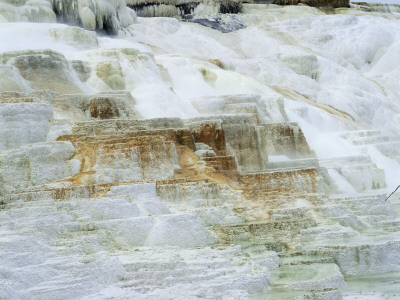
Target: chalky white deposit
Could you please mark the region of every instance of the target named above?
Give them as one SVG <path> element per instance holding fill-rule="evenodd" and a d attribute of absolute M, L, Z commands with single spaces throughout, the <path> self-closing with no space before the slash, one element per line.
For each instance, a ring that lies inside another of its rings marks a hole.
<path fill-rule="evenodd" d="M 336 9 L 335 14 L 307 6 L 281 6 L 262 4 L 244 4 L 238 19 L 246 28 L 227 33 L 174 18 L 140 18 L 122 1 L 71 1 L 71 14 L 66 13 L 65 1 L 22 1 L 16 5 L 11 1 L 0 1 L 0 202 L 0 299 L 244 299 L 251 297 L 258 299 L 356 299 L 394 296 L 391 289 L 370 290 L 353 278 L 350 290 L 346 292 L 346 276 L 372 276 L 400 271 L 400 241 L 398 192 L 388 201 L 382 201 L 400 182 L 400 10 L 393 4 L 390 9 L 369 12 L 358 5 Z M 186 141 L 183 132 L 197 134 L 205 123 L 212 133 L 224 129 L 224 150 L 202 141 Z M 243 176 L 236 182 L 224 178 L 233 161 Z M 213 158 L 225 159 L 218 176 L 207 173 Z M 81 27 L 57 23 L 55 6 L 66 22 Z M 179 138 L 194 145 L 191 152 L 181 146 Z M 385 283 L 394 278 L 379 275 Z M 250 201 L 247 194 L 259 191 Z M 180 118 L 148 121 L 155 118 Z"/>

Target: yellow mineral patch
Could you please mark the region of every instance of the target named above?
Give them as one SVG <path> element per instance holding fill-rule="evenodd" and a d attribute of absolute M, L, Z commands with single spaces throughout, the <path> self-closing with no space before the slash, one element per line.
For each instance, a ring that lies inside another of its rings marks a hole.
<path fill-rule="evenodd" d="M 200 68 L 199 70 L 203 77 L 206 82 L 214 86 L 217 79 L 217 75 L 213 72 L 209 70 L 204 68 Z"/>
<path fill-rule="evenodd" d="M 96 75 L 106 83 L 111 89 L 116 90 L 121 90 L 125 89 L 125 81 L 123 77 L 121 65 L 117 62 L 101 62 L 97 64 L 96 71 Z"/>

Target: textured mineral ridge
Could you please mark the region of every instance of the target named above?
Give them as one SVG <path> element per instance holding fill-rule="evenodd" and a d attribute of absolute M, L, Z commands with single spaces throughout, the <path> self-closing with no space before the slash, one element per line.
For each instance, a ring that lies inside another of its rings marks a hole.
<path fill-rule="evenodd" d="M 396 193 L 385 202 L 386 194 L 394 190 L 400 177 L 399 103 L 398 82 L 400 75 L 400 6 L 365 3 L 349 4 L 347 0 L 242 2 L 238 1 L 124 0 L 71 1 L 21 1 L 0 2 L 0 299 L 397 299 L 400 286 L 400 204 Z"/>

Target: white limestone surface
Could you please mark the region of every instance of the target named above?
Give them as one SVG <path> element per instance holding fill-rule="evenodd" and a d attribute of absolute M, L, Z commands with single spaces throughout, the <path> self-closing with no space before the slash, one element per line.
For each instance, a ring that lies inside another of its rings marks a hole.
<path fill-rule="evenodd" d="M 0 151 L 14 149 L 24 145 L 46 141 L 46 137 L 50 127 L 50 122 L 53 118 L 53 111 L 50 105 L 35 103 L 4 103 L 0 105 Z"/>
<path fill-rule="evenodd" d="M 145 118 L 166 117 L 188 118 L 229 113 L 234 115 L 246 113 L 251 119 L 258 115 L 260 122 L 292 121 L 298 123 L 318 159 L 340 162 L 327 164 L 326 179 L 338 196 L 330 199 L 316 192 L 304 201 L 302 193 L 284 198 L 285 209 L 255 207 L 250 217 L 263 216 L 268 220 L 252 223 L 237 212 L 253 203 L 245 202 L 240 193 L 225 186 L 219 190 L 200 185 L 181 190 L 159 192 L 155 183 L 137 182 L 171 179 L 179 162 L 165 151 L 151 162 L 148 177 L 143 176 L 138 155 L 122 156 L 123 150 L 103 159 L 107 167 L 95 166 L 97 182 L 104 190 L 91 193 L 93 186 L 73 187 L 73 181 L 65 182 L 81 170 L 81 162 L 74 158 L 75 148 L 70 142 L 56 142 L 60 135 L 72 133 L 73 123 L 89 117 L 85 101 L 64 103 L 68 98 L 19 103 L 0 103 L 0 285 L 0 298 L 33 299 L 130 299 L 244 298 L 266 290 L 271 284 L 270 270 L 279 266 L 277 254 L 263 256 L 268 250 L 285 251 L 300 245 L 329 257 L 324 259 L 339 266 L 340 273 L 347 275 L 372 274 L 399 271 L 399 235 L 389 233 L 398 229 L 394 206 L 381 204 L 378 197 L 363 197 L 359 192 L 390 192 L 399 184 L 398 151 L 400 115 L 399 74 L 400 58 L 399 54 L 400 18 L 396 11 L 370 13 L 357 8 L 341 9 L 332 15 L 311 7 L 244 4 L 242 18 L 246 28 L 230 33 L 224 33 L 199 25 L 170 18 L 136 19 L 122 1 L 70 1 L 78 4 L 68 20 L 89 30 L 56 23 L 56 16 L 48 1 L 18 1 L 18 7 L 9 1 L 1 1 L 0 9 L 0 91 L 31 91 L 37 89 L 49 89 L 64 94 L 94 94 L 102 92 L 110 94 L 122 88 L 132 95 L 125 105 Z M 238 231 L 261 226 L 246 254 L 246 246 L 218 245 L 213 226 L 239 226 Z M 337 300 L 343 289 L 343 279 L 335 266 L 335 276 L 306 283 L 311 290 L 334 288 L 331 297 Z M 313 177 L 292 176 L 296 190 L 312 193 Z M 253 105 L 238 106 L 244 95 L 253 95 Z M 117 35 L 112 37 L 93 32 L 96 27 Z M 64 1 L 53 1 L 60 9 L 59 16 L 65 12 Z M 264 232 L 274 226 L 283 231 L 291 228 L 294 232 Z M 270 161 L 288 162 L 288 157 L 278 155 Z M 271 197 L 268 205 L 277 205 L 283 199 Z M 289 287 L 299 289 L 300 281 L 295 281 Z M 289 242 L 284 241 L 297 234 L 303 235 Z M 273 237 L 278 241 L 262 240 L 264 236 Z M 283 187 L 275 182 L 274 189 Z M 127 113 L 122 117 L 134 118 Z M 291 186 L 288 178 L 284 185 Z M 353 294 L 344 297 L 359 297 Z"/>
<path fill-rule="evenodd" d="M 79 172 L 80 168 L 80 160 L 71 159 L 76 150 L 70 142 L 45 142 L 43 143 L 35 143 L 31 145 L 24 146 L 15 150 L 2 151 L 0 154 L 0 194 L 3 195 L 13 191 L 43 184 L 49 182 L 68 178 Z"/>

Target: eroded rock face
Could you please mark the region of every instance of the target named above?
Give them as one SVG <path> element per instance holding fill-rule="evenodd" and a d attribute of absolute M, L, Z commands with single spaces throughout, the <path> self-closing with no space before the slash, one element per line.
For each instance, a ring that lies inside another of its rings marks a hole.
<path fill-rule="evenodd" d="M 67 178 L 79 172 L 79 161 L 71 159 L 76 151 L 70 142 L 50 142 L 48 143 L 36 143 L 32 145 L 20 147 L 19 149 L 6 151 L 2 152 L 0 158 L 0 180 L 1 194 L 3 195 L 16 190 L 39 185 L 49 182 Z"/>
<path fill-rule="evenodd" d="M 315 157 L 315 155 L 309 146 L 307 142 L 303 133 L 298 125 L 293 123 L 270 123 L 265 125 L 265 129 L 268 143 L 267 150 L 270 155 L 284 155 L 293 159 L 300 158 Z"/>
<path fill-rule="evenodd" d="M 66 261 L 77 255 L 84 261 L 99 251 L 116 254 L 118 267 L 111 283 L 119 284 L 121 275 L 130 277 L 129 294 L 141 297 L 148 296 L 137 276 L 143 272 L 143 259 L 154 250 L 163 258 L 152 258 L 153 266 L 146 265 L 147 274 L 157 274 L 165 263 L 170 267 L 158 275 L 164 283 L 179 265 L 180 272 L 189 272 L 192 261 L 184 255 L 198 248 L 219 271 L 204 282 L 205 287 L 224 278 L 229 284 L 218 288 L 234 295 L 247 295 L 263 291 L 270 283 L 269 270 L 278 269 L 277 253 L 281 256 L 281 269 L 286 275 L 273 283 L 304 295 L 339 297 L 344 289 L 343 275 L 356 275 L 399 270 L 378 258 L 383 252 L 396 261 L 399 257 L 397 232 L 391 235 L 388 242 L 381 243 L 362 234 L 369 227 L 392 228 L 397 222 L 389 203 L 368 193 L 381 187 L 376 178 L 380 170 L 371 163 L 367 168 L 363 159 L 355 160 L 344 168 L 328 160 L 317 161 L 299 125 L 287 122 L 269 123 L 268 100 L 244 95 L 192 101 L 205 116 L 183 120 L 178 118 L 141 119 L 134 99 L 130 94 L 120 91 L 92 95 L 62 94 L 46 91 L 37 91 L 32 93 L 10 92 L 0 94 L 3 113 L 3 150 L 0 155 L 1 216 L 8 221 L 26 215 L 13 213 L 16 207 L 30 213 L 28 219 L 39 232 L 44 244 L 51 240 L 55 248 L 48 255 L 62 255 Z M 366 193 L 352 197 L 328 196 L 326 187 L 334 188 L 336 176 L 345 176 L 356 191 Z M 358 144 L 380 140 L 370 133 L 359 132 L 345 135 Z M 52 216 L 58 220 L 54 230 L 47 229 L 34 218 L 38 215 Z M 174 293 L 177 286 L 174 282 L 169 287 L 148 279 L 146 285 Z M 316 272 L 321 280 L 308 279 L 303 282 L 295 276 L 300 272 Z M 228 260 L 240 261 L 246 267 L 226 277 L 234 267 Z M 200 286 L 188 293 L 199 298 L 205 290 Z M 352 179 L 356 173 L 371 174 L 362 181 Z M 41 296 L 55 295 L 53 291 L 43 289 Z M 66 272 L 75 274 L 80 267 L 73 266 Z M 178 261 L 167 257 L 171 248 Z M 365 261 L 366 252 L 377 258 Z M 40 130 L 26 136 L 32 126 Z M 101 267 L 101 263 L 95 259 L 92 266 Z M 379 215 L 385 215 L 385 224 L 379 219 Z M 183 276 L 177 282 L 188 284 Z M 241 245 L 240 251 L 235 249 L 232 244 Z M 276 161 L 276 157 L 285 157 L 284 161 Z M 361 261 L 355 267 L 356 256 Z M 79 295 L 90 293 L 84 289 Z M 23 295 L 32 295 L 27 289 Z M 7 295 L 17 295 L 10 290 Z M 28 233 L 28 242 L 33 233 Z"/>
<path fill-rule="evenodd" d="M 19 70 L 20 75 L 27 81 L 31 82 L 34 89 L 50 89 L 61 93 L 74 92 L 81 92 L 81 89 L 76 85 L 72 76 L 70 67 L 68 62 L 63 55 L 57 52 L 49 50 L 40 50 L 36 51 L 27 51 L 5 52 L 1 54 L 0 58 L 1 64 L 9 65 Z"/>
<path fill-rule="evenodd" d="M 50 123 L 53 118 L 53 112 L 50 106 L 45 104 L 28 102 L 22 103 L 2 103 L 0 107 L 0 150 L 9 150 L 17 148 L 23 145 L 46 141 L 46 137 L 50 127 Z"/>
<path fill-rule="evenodd" d="M 259 95 L 245 94 L 241 94 L 237 95 L 227 95 L 215 97 L 204 97 L 191 99 L 191 103 L 200 113 L 208 115 L 223 115 L 232 114 L 236 115 L 245 114 L 252 114 L 252 122 L 257 124 L 278 121 L 285 121 L 287 118 L 284 111 L 282 108 L 282 104 L 279 100 L 273 99 L 268 99 L 264 98 Z"/>
<path fill-rule="evenodd" d="M 255 297 L 278 299 L 341 299 L 346 290 L 344 277 L 400 271 L 400 238 L 396 206 L 385 200 L 383 188 L 388 181 L 381 165 L 390 157 L 393 165 L 400 161 L 400 141 L 377 130 L 359 130 L 351 116 L 332 107 L 318 106 L 305 96 L 281 87 L 267 87 L 229 65 L 239 61 L 252 67 L 262 61 L 261 70 L 271 64 L 283 67 L 282 76 L 290 75 L 305 82 L 326 80 L 322 52 L 300 51 L 292 44 L 285 55 L 247 58 L 249 40 L 239 45 L 235 53 L 224 44 L 229 37 L 236 41 L 261 30 L 257 27 L 227 35 L 173 20 L 140 20 L 150 36 L 154 25 L 157 38 L 139 42 L 105 37 L 81 28 L 55 24 L 44 35 L 64 44 L 69 50 L 63 53 L 50 50 L 12 51 L 1 54 L 0 90 L 14 90 L 0 93 L 0 259 L 0 299 L 110 299 L 244 299 Z M 98 28 L 98 20 L 92 9 L 101 2 L 79 2 L 58 1 L 68 22 L 77 22 L 90 29 Z M 357 154 L 343 157 L 322 157 L 315 147 L 326 141 L 321 134 L 314 141 L 316 129 L 312 118 L 327 119 L 330 147 L 355 147 Z M 178 52 L 188 44 L 186 32 L 192 29 L 208 33 L 197 56 L 188 58 L 193 52 Z M 154 16 L 167 7 L 193 13 L 197 3 L 170 3 L 148 5 L 138 2 L 139 8 Z M 293 39 L 277 27 L 264 31 L 285 41 L 278 48 L 283 51 Z M 119 1 L 108 1 L 110 11 L 97 11 L 104 26 Z M 218 1 L 218 12 L 231 12 L 237 7 Z M 182 118 L 155 117 L 157 108 L 164 116 L 179 115 L 163 111 L 176 109 Z M 286 12 L 297 12 L 298 7 L 273 8 L 286 17 Z M 169 40 L 173 34 L 184 37 L 180 46 L 173 45 Z M 307 22 L 315 17 L 299 19 L 276 23 L 280 25 Z M 207 49 L 211 37 L 218 40 L 217 51 Z M 326 112 L 347 121 L 339 124 L 322 112 Z M 41 2 L 20 0 L 21 7 Z M 164 33 L 167 37 L 165 44 L 159 43 Z M 211 2 L 209 11 L 215 13 L 215 6 Z M 131 38 L 132 27 L 124 33 Z M 350 16 L 342 22 L 358 20 Z M 305 8 L 314 15 L 317 9 Z M 81 54 L 73 58 L 69 51 Z M 260 16 L 263 27 L 269 27 Z"/>

